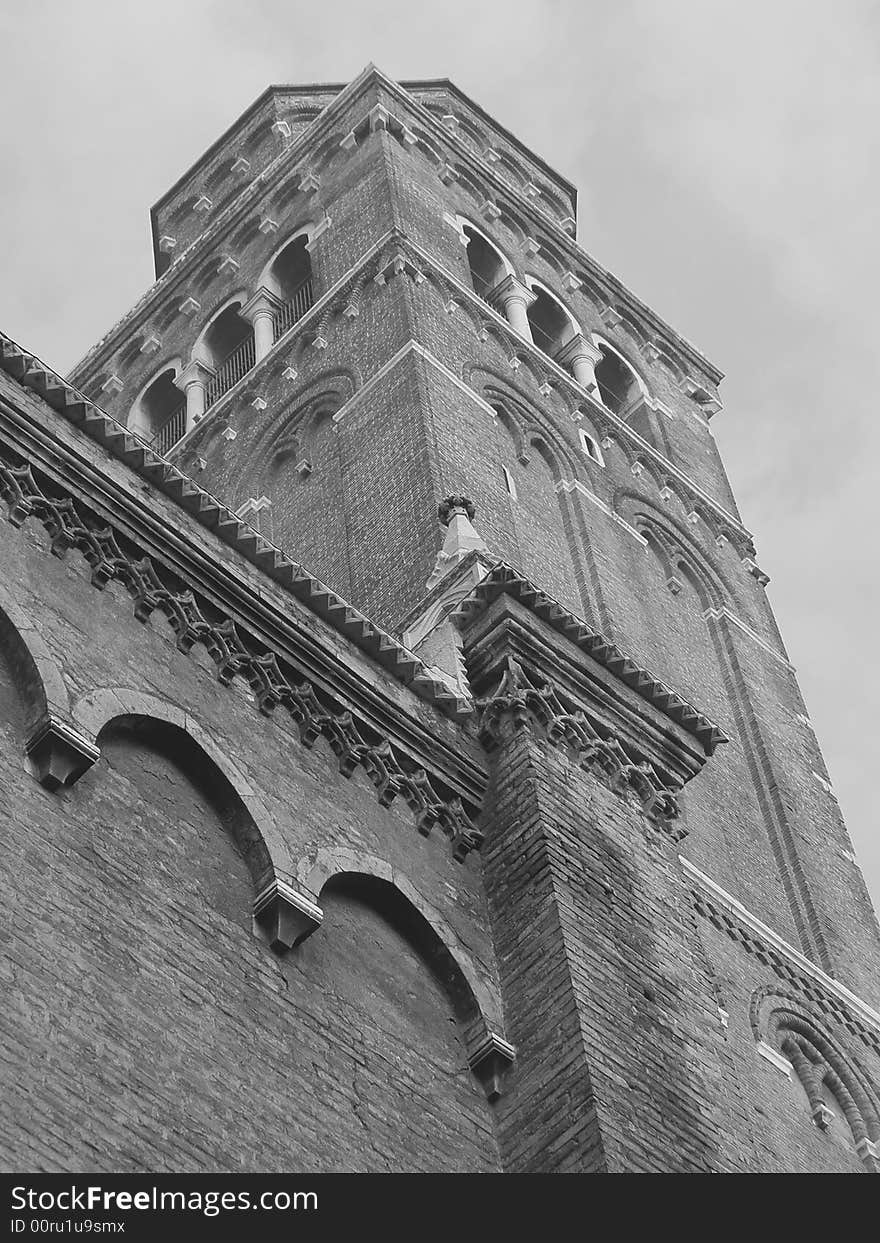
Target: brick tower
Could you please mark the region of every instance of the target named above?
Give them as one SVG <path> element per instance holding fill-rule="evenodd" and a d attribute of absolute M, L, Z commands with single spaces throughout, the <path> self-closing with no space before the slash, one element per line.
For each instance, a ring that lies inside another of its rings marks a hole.
<path fill-rule="evenodd" d="M 661 1171 L 880 1171 L 880 932 L 744 527 L 712 436 L 719 370 L 576 244 L 576 190 L 448 81 L 393 83 L 371 66 L 348 86 L 270 87 L 152 209 L 157 282 L 65 379 L 3 337 L 0 406 L 2 760 L 10 826 L 3 879 L 17 916 L 8 941 L 4 1045 L 9 1076 L 0 1131 L 7 1165 L 25 1169 Z"/>

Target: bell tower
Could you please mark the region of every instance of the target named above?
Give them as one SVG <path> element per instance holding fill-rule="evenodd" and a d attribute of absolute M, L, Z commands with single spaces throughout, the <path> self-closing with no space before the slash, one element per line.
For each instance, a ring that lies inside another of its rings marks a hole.
<path fill-rule="evenodd" d="M 394 83 L 371 65 L 348 86 L 270 87 L 153 207 L 156 284 L 75 368 L 69 380 L 191 479 L 417 657 L 472 711 L 465 733 L 484 750 L 488 785 L 482 870 L 509 1036 L 518 1058 L 495 1111 L 505 1169 L 637 1169 L 876 1168 L 879 1137 L 876 1077 L 880 1047 L 880 933 L 800 691 L 769 604 L 753 538 L 739 512 L 711 431 L 721 409 L 719 369 L 578 244 L 576 189 L 448 80 Z M 824 1110 L 850 1119 L 844 1146 L 831 1144 Z M 776 1120 L 762 1158 L 753 1135 L 769 1112 Z"/>

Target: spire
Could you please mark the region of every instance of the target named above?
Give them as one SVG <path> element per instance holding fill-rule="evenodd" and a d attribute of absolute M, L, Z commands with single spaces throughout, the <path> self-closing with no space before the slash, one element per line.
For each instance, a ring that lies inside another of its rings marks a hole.
<path fill-rule="evenodd" d="M 474 504 L 466 497 L 454 496 L 446 499 L 437 507 L 440 520 L 446 527 L 444 542 L 438 554 L 433 571 L 426 584 L 426 590 L 430 591 L 471 552 L 489 552 L 487 546 L 472 524 L 476 512 Z"/>

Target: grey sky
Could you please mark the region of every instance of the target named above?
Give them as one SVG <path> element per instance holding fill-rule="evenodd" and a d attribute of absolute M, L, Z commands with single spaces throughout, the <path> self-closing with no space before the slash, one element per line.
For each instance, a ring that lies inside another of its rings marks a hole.
<path fill-rule="evenodd" d="M 348 81 L 370 60 L 396 78 L 448 76 L 580 187 L 579 242 L 725 370 L 725 409 L 712 423 L 746 522 L 756 534 L 760 565 L 773 577 L 769 591 L 876 905 L 880 905 L 880 835 L 876 830 L 879 593 L 875 539 L 880 427 L 878 406 L 880 155 L 880 7 L 876 3 L 763 0 L 576 0 L 434 4 L 283 0 L 8 0 L 0 17 L 3 194 L 0 203 L 0 327 L 63 372 L 130 306 L 152 279 L 147 208 L 270 82 Z"/>

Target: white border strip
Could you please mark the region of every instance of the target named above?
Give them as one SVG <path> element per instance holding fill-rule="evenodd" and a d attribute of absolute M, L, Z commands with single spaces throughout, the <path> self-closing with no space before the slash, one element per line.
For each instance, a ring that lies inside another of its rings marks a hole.
<path fill-rule="evenodd" d="M 709 608 L 702 613 L 704 620 L 718 620 L 724 617 L 748 636 L 759 646 L 791 672 L 795 673 L 795 666 L 784 656 L 768 643 L 755 631 L 730 611 L 725 605 L 719 609 Z"/>
<path fill-rule="evenodd" d="M 604 513 L 627 531 L 644 547 L 648 548 L 648 542 L 642 535 L 581 482 L 576 480 L 561 480 L 555 485 L 555 490 L 569 492 L 576 491 L 585 496 Z"/>
<path fill-rule="evenodd" d="M 828 975 L 782 938 L 684 857 L 679 854 L 679 859 L 686 874 L 702 890 L 733 914 L 748 928 L 766 941 L 779 953 L 811 978 L 821 984 L 823 988 L 843 1002 L 868 1025 L 880 1034 L 880 1014 L 832 977 Z"/>
<path fill-rule="evenodd" d="M 491 417 L 494 422 L 497 418 L 496 413 L 489 404 L 414 339 L 410 339 L 365 382 L 333 416 L 333 422 L 338 423 L 362 397 L 372 389 L 379 381 L 399 364 L 409 354 L 413 352 L 432 365 Z"/>

